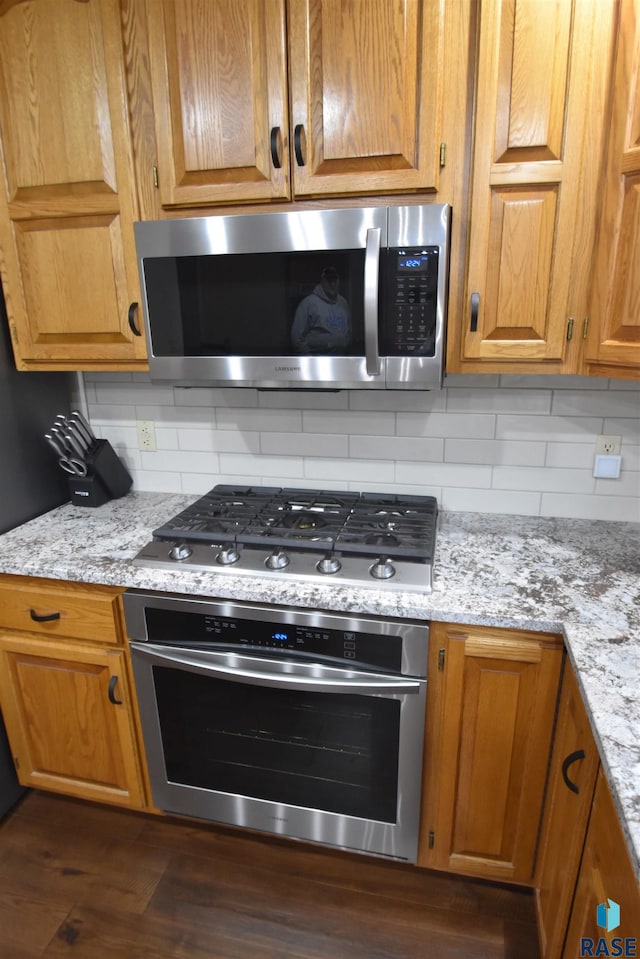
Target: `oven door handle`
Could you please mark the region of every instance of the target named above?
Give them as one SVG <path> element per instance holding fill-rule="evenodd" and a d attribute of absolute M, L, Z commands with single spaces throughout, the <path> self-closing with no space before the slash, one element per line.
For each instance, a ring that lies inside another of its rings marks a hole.
<path fill-rule="evenodd" d="M 206 653 L 195 655 L 173 648 L 169 651 L 162 647 L 130 643 L 133 654 L 152 664 L 172 666 L 176 668 L 184 668 L 192 672 L 240 683 L 286 689 L 340 693 L 383 694 L 418 694 L 425 680 L 415 680 L 349 670 L 349 678 L 338 679 L 334 677 L 308 676 L 298 674 L 247 669 L 232 665 L 225 665 L 207 660 Z"/>

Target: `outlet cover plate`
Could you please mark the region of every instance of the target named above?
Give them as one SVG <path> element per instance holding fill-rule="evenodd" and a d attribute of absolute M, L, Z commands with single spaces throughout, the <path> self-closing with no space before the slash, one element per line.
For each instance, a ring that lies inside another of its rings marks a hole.
<path fill-rule="evenodd" d="M 621 436 L 611 435 L 600 435 L 596 436 L 595 449 L 595 455 L 619 456 L 621 452 Z"/>

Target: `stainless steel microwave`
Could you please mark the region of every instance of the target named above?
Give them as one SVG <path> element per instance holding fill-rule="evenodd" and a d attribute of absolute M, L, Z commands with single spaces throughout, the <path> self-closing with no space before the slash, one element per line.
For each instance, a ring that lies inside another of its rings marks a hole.
<path fill-rule="evenodd" d="M 247 214 L 135 223 L 135 231 L 151 379 L 185 385 L 302 389 L 438 389 L 442 385 L 446 313 L 451 207 L 435 204 Z"/>

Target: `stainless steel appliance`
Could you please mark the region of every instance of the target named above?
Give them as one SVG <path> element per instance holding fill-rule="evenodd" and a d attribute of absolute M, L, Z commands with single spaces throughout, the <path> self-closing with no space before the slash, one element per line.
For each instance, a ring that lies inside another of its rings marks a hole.
<path fill-rule="evenodd" d="M 284 609 L 262 605 L 192 599 L 188 597 L 129 591 L 123 598 L 154 805 L 165 811 L 412 862 L 417 855 L 429 625 L 409 621 Z"/>
<path fill-rule="evenodd" d="M 438 389 L 442 383 L 446 314 L 451 208 L 447 205 L 424 205 L 312 210 L 174 219 L 136 224 L 135 229 L 151 378 L 187 385 L 213 385 L 272 388 Z"/>
<path fill-rule="evenodd" d="M 265 575 L 280 581 L 314 581 L 345 586 L 355 585 L 386 590 L 430 590 L 437 525 L 437 503 L 435 497 L 283 488 L 219 485 L 155 531 L 153 540 L 139 552 L 133 563 L 141 566 L 206 570 L 235 575 Z"/>

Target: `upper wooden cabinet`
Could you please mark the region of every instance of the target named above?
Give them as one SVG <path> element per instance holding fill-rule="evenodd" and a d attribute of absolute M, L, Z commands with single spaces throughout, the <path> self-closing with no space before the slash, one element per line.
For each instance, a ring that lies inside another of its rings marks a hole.
<path fill-rule="evenodd" d="M 147 0 L 146 10 L 161 209 L 327 195 L 425 191 L 438 190 L 445 103 L 454 82 L 465 91 L 470 4 L 464 0 L 449 5 L 436 0 L 274 0 L 219 0 L 208 5 L 192 0 Z M 464 128 L 464 109 L 453 103 L 455 121 Z"/>
<path fill-rule="evenodd" d="M 462 315 L 451 332 L 448 369 L 487 372 L 575 372 L 577 368 L 591 266 L 600 161 L 607 97 L 616 0 L 508 0 L 482 0 L 480 7 L 476 85 L 475 135 L 472 160 L 467 282 Z"/>
<path fill-rule="evenodd" d="M 99 368 L 115 363 L 122 368 L 138 369 L 147 354 L 143 337 L 135 336 L 128 322 L 130 303 L 140 300 L 132 225 L 137 214 L 118 0 L 27 0 L 0 6 L 0 148 L 4 174 L 0 196 L 0 269 L 17 367 L 23 369 Z"/>
<path fill-rule="evenodd" d="M 221 0 L 206 4 L 193 0 L 147 0 L 147 12 L 153 105 L 157 145 L 158 185 L 162 207 L 205 205 L 221 202 L 255 201 L 289 197 L 288 164 L 285 152 L 288 142 L 285 0 Z"/>
<path fill-rule="evenodd" d="M 602 209 L 598 225 L 593 292 L 591 297 L 589 330 L 586 354 L 586 371 L 592 374 L 640 379 L 640 2 L 636 0 L 622 0 L 613 88 L 612 109 L 602 193 Z"/>

